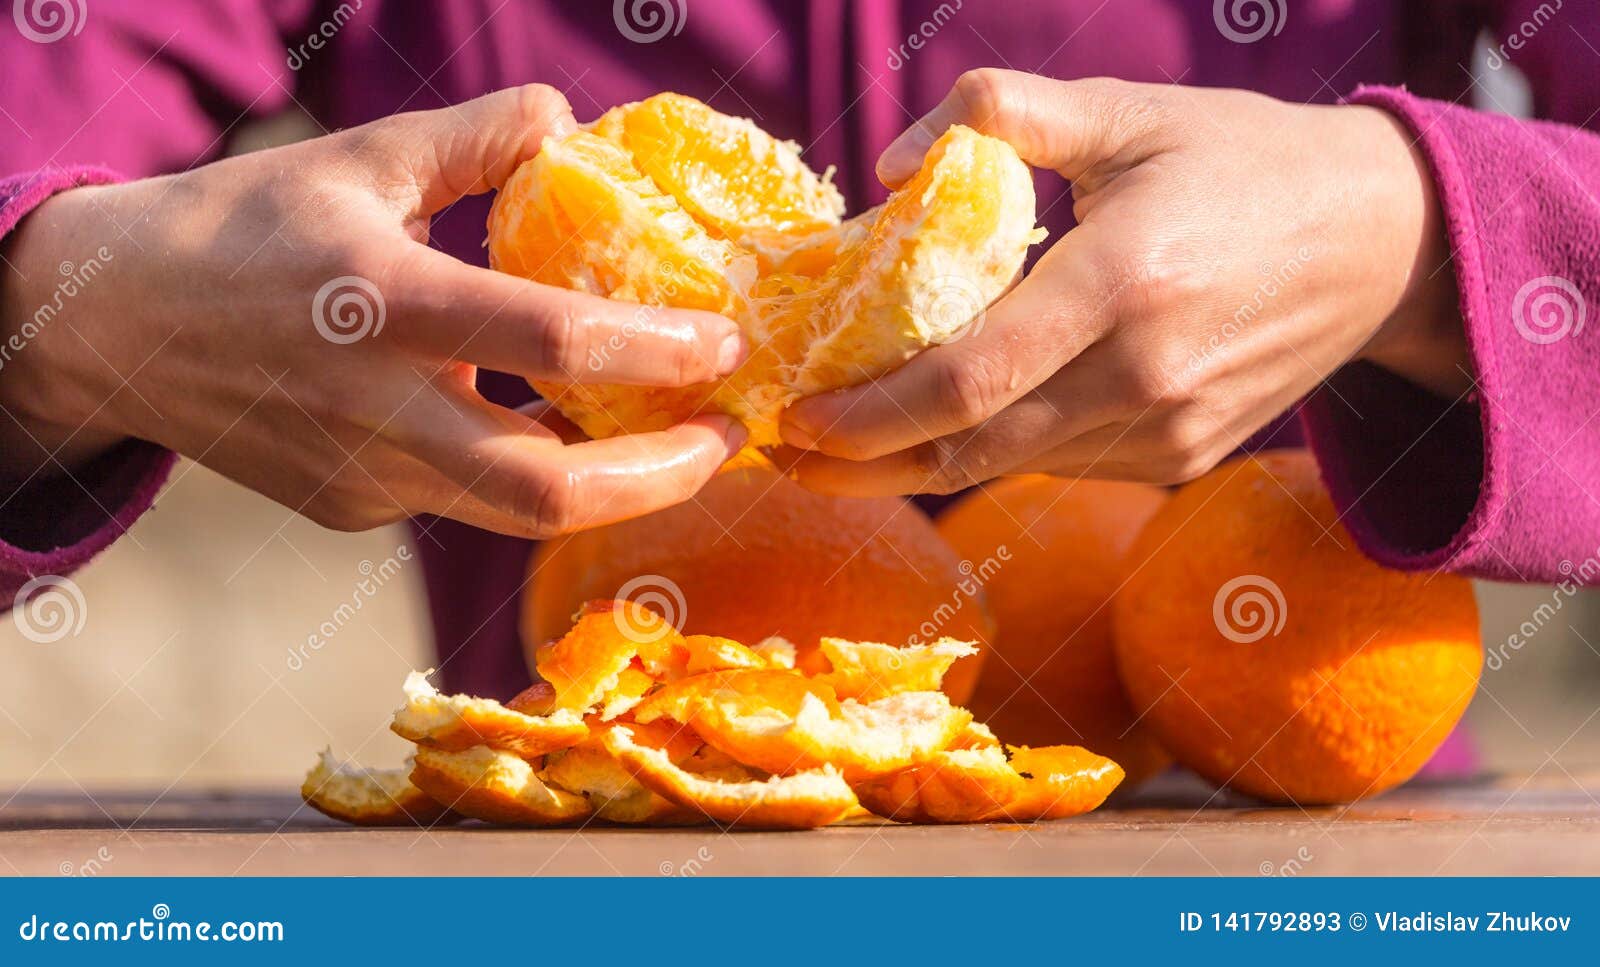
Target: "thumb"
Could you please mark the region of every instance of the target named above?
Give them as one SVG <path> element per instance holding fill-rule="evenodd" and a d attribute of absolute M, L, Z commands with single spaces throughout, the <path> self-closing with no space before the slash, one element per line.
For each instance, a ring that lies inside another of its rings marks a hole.
<path fill-rule="evenodd" d="M 1134 102 L 1137 85 L 1109 79 L 1062 81 L 1024 72 L 987 68 L 964 72 L 940 104 L 905 131 L 882 153 L 877 164 L 877 176 L 888 187 L 897 187 L 916 174 L 928 149 L 950 125 L 961 124 L 1010 143 L 1029 166 L 1052 169 L 1074 181 L 1100 162 L 1117 157 L 1150 126 L 1136 121 L 1143 113 L 1125 109 Z"/>
<path fill-rule="evenodd" d="M 467 195 L 478 194 L 501 187 L 520 164 L 535 155 L 546 136 L 559 137 L 578 129 L 569 104 L 561 93 L 548 85 L 530 84 L 498 91 L 458 105 L 396 116 L 379 122 L 374 137 L 406 165 L 406 172 L 418 191 L 418 215 L 431 215 Z"/>

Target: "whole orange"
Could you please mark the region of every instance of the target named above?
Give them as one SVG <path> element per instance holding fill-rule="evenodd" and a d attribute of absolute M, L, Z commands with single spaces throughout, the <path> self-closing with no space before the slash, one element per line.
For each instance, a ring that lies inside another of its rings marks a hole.
<path fill-rule="evenodd" d="M 1231 461 L 1181 489 L 1143 530 L 1131 554 L 1136 570 L 1113 604 L 1118 664 L 1129 695 L 1175 758 L 1210 780 L 1267 800 L 1318 803 L 1350 801 L 1386 790 L 1414 775 L 1455 726 L 1475 693 L 1483 657 L 1471 583 L 1455 575 L 1389 571 L 1364 556 L 1347 533 L 1307 451 L 1288 451 Z"/>
<path fill-rule="evenodd" d="M 723 471 L 689 502 L 645 516 L 581 533 L 541 546 L 531 563 L 531 586 L 523 604 L 522 629 L 525 652 L 566 631 L 577 608 L 589 599 L 625 597 L 655 608 L 687 634 L 714 634 L 750 644 L 777 634 L 797 644 L 802 667 L 827 666 L 815 648 L 823 635 L 903 645 L 945 636 L 980 641 L 992 638 L 993 624 L 982 597 L 964 592 L 960 560 L 921 510 L 899 499 L 852 499 L 815 495 L 767 467 L 745 465 Z M 945 689 L 957 703 L 968 697 L 982 655 L 960 659 L 945 679 Z"/>
<path fill-rule="evenodd" d="M 938 518 L 939 530 L 968 562 L 985 591 L 998 629 L 969 708 L 1008 742 L 1036 746 L 1076 744 L 1117 761 L 1128 774 L 1124 789 L 1163 769 L 1172 760 L 1140 723 L 1118 681 L 1111 632 L 1111 597 L 1128 575 L 1127 553 L 1142 527 L 1168 499 L 1164 490 L 1141 484 L 1029 475 L 996 481 L 963 498 Z"/>

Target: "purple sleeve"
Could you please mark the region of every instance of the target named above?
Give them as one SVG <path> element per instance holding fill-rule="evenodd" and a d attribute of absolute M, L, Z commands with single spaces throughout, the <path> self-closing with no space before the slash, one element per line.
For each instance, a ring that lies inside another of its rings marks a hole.
<path fill-rule="evenodd" d="M 1430 165 L 1445 219 L 1475 377 L 1474 388 L 1458 400 L 1441 400 L 1379 369 L 1361 364 L 1344 368 L 1310 399 L 1301 416 L 1331 491 L 1356 542 L 1377 561 L 1403 569 L 1441 569 L 1500 580 L 1557 582 L 1578 568 L 1587 584 L 1600 546 L 1600 342 L 1595 316 L 1600 307 L 1600 136 L 1579 127 L 1543 121 L 1525 121 L 1415 97 L 1397 88 L 1358 89 L 1351 101 L 1387 109 L 1409 128 Z M 1600 79 L 1590 56 L 1570 62 L 1568 88 L 1559 96 L 1543 95 L 1544 104 L 1591 105 L 1573 120 L 1592 123 Z"/>
<path fill-rule="evenodd" d="M 90 6 L 81 21 L 17 24 L 0 31 L 0 90 L 12 92 L 0 117 L 0 245 L 27 214 L 59 190 L 120 180 L 104 164 L 140 177 L 181 169 L 221 154 L 227 129 L 244 115 L 272 113 L 288 103 L 293 81 L 281 38 L 312 15 L 311 0 L 264 4 L 243 0 L 211 0 L 147 5 L 110 1 Z M 14 491 L 0 492 L 0 612 L 10 607 L 19 589 L 34 577 L 69 574 L 118 538 L 152 503 L 175 458 L 159 446 L 131 440 L 72 472 L 50 464 Z M 15 269 L 0 261 L 0 286 Z"/>

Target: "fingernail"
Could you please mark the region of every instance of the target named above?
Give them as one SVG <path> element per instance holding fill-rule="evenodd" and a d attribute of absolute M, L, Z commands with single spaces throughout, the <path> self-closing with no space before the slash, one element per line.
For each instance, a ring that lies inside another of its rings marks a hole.
<path fill-rule="evenodd" d="M 894 187 L 908 179 L 919 167 L 922 159 L 933 143 L 933 137 L 918 123 L 906 130 L 887 147 L 877 161 L 875 168 L 879 180 L 887 186 Z"/>
<path fill-rule="evenodd" d="M 717 358 L 717 372 L 722 375 L 727 375 L 736 370 L 743 361 L 745 356 L 745 341 L 741 333 L 734 333 L 727 337 L 719 346 Z"/>
<path fill-rule="evenodd" d="M 736 454 L 742 450 L 748 438 L 748 432 L 745 426 L 738 420 L 730 420 L 727 428 L 724 433 L 724 442 L 729 454 Z"/>

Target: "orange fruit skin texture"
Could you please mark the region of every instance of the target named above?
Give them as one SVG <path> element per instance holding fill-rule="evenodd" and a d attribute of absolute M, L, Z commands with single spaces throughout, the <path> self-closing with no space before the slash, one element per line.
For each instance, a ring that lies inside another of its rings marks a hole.
<path fill-rule="evenodd" d="M 1127 773 L 1126 790 L 1172 763 L 1150 730 L 1141 724 L 1118 679 L 1113 644 L 1111 598 L 1132 570 L 1128 552 L 1141 529 L 1169 499 L 1164 489 L 1142 484 L 1029 475 L 994 481 L 948 508 L 937 521 L 939 531 L 980 576 L 999 632 L 981 643 L 990 654 L 969 705 L 974 715 L 1012 743 L 1037 746 L 1078 745 L 1119 762 Z"/>
<path fill-rule="evenodd" d="M 963 640 L 991 640 L 995 630 L 984 600 L 960 593 L 960 560 L 922 511 L 898 499 L 846 499 L 813 494 L 768 467 L 742 466 L 723 471 L 689 502 L 639 518 L 587 531 L 540 546 L 531 563 L 532 588 L 523 598 L 522 629 L 525 653 L 565 633 L 585 600 L 615 596 L 626 582 L 646 574 L 674 581 L 684 596 L 684 613 L 668 616 L 687 634 L 716 634 L 751 644 L 777 634 L 796 644 L 802 669 L 826 671 L 816 645 L 824 635 L 899 645 L 947 636 Z M 959 659 L 945 678 L 944 690 L 959 705 L 970 695 L 983 654 Z"/>
<path fill-rule="evenodd" d="M 1177 759 L 1209 780 L 1269 801 L 1314 804 L 1346 802 L 1383 792 L 1413 776 L 1453 729 L 1476 691 L 1482 660 L 1477 609 L 1469 581 L 1456 575 L 1403 573 L 1383 568 L 1363 555 L 1343 527 L 1308 452 L 1286 451 L 1232 461 L 1181 489 L 1153 518 L 1132 549 L 1141 565 L 1114 602 L 1116 652 L 1123 679 L 1133 702 Z M 1212 615 L 1220 588 L 1241 576 L 1271 580 L 1282 593 L 1282 630 L 1249 643 L 1230 640 L 1220 629 L 1227 626 L 1238 636 L 1276 626 L 1277 605 L 1268 598 L 1264 625 L 1225 602 L 1222 623 Z"/>

